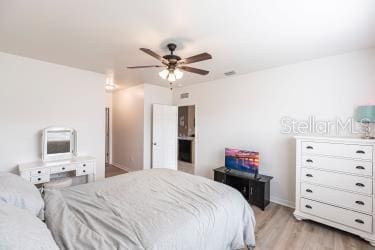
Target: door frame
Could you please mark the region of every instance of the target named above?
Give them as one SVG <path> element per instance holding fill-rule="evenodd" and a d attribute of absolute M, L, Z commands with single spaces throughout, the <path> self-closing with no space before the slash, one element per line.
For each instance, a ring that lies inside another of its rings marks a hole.
<path fill-rule="evenodd" d="M 110 164 L 111 162 L 110 156 L 111 154 L 111 146 L 110 148 L 111 140 L 110 136 L 111 132 L 111 128 L 110 118 L 111 120 L 110 113 L 110 109 L 109 107 L 105 107 L 105 164 Z"/>
<path fill-rule="evenodd" d="M 197 104 L 196 104 L 193 102 L 185 102 L 187 103 L 183 103 L 177 104 L 177 108 L 187 106 L 195 106 L 195 129 L 194 134 L 195 132 L 194 145 L 194 153 L 193 158 L 194 156 L 193 163 L 194 161 L 193 165 L 194 169 L 193 170 L 194 175 L 196 175 L 196 167 L 198 164 L 198 145 L 199 140 L 198 129 L 198 109 Z M 178 139 L 178 133 L 177 135 L 177 141 Z M 177 153 L 178 155 L 178 150 Z M 179 122 L 178 120 L 177 122 Z"/>

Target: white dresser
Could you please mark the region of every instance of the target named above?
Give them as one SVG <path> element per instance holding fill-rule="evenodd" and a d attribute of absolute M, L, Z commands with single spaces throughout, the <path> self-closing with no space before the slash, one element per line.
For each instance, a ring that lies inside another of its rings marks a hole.
<path fill-rule="evenodd" d="M 24 178 L 34 184 L 40 184 L 49 182 L 54 176 L 58 176 L 58 174 L 70 172 L 75 176 L 87 176 L 87 182 L 94 181 L 96 176 L 96 161 L 94 157 L 86 156 L 84 157 L 75 157 L 71 159 L 67 160 L 52 161 L 46 162 L 41 161 L 29 163 L 21 164 L 20 163 L 18 167 L 20 176 Z"/>
<path fill-rule="evenodd" d="M 375 221 L 374 210 L 375 206 L 374 191 L 374 172 L 375 150 L 375 140 L 369 140 L 333 137 L 296 137 L 296 207 L 294 215 L 298 220 L 309 219 L 358 235 L 368 241 L 375 246 Z"/>

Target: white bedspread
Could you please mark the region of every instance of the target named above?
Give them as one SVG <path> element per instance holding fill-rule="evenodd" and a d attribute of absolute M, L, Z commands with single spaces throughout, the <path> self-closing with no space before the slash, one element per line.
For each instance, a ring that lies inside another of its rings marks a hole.
<path fill-rule="evenodd" d="M 45 216 L 47 225 L 61 249 L 156 249 L 162 250 L 173 249 L 205 250 L 238 249 L 255 244 L 254 228 L 255 221 L 252 209 L 239 192 L 227 186 L 202 177 L 195 176 L 172 170 L 162 169 L 154 169 L 129 173 L 93 183 L 57 190 L 46 190 L 45 197 L 46 209 Z"/>

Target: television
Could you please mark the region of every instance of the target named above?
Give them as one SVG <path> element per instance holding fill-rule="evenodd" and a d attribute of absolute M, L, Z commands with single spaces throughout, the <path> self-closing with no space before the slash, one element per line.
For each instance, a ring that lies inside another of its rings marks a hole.
<path fill-rule="evenodd" d="M 254 174 L 254 177 L 257 177 L 259 173 L 259 152 L 255 152 L 246 150 L 234 149 L 230 148 L 226 148 L 225 151 L 225 167 L 229 170 L 233 169 L 246 172 L 253 174 Z"/>
<path fill-rule="evenodd" d="M 70 159 L 75 155 L 76 149 L 76 133 L 74 129 L 63 127 L 50 127 L 43 130 L 42 143 L 42 158 L 44 161 Z"/>

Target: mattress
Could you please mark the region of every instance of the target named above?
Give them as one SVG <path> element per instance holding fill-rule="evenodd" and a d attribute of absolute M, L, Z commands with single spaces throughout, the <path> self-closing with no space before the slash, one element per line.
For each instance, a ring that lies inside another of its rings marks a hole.
<path fill-rule="evenodd" d="M 214 250 L 225 249 L 240 249 L 246 246 L 255 246 L 254 230 L 255 222 L 253 211 L 247 202 L 238 191 L 230 187 L 203 177 L 199 177 L 173 170 L 163 169 L 152 169 L 139 171 L 112 177 L 105 180 L 58 190 L 45 190 L 45 215 L 46 223 L 59 247 L 63 249 L 170 249 L 210 249 Z"/>

